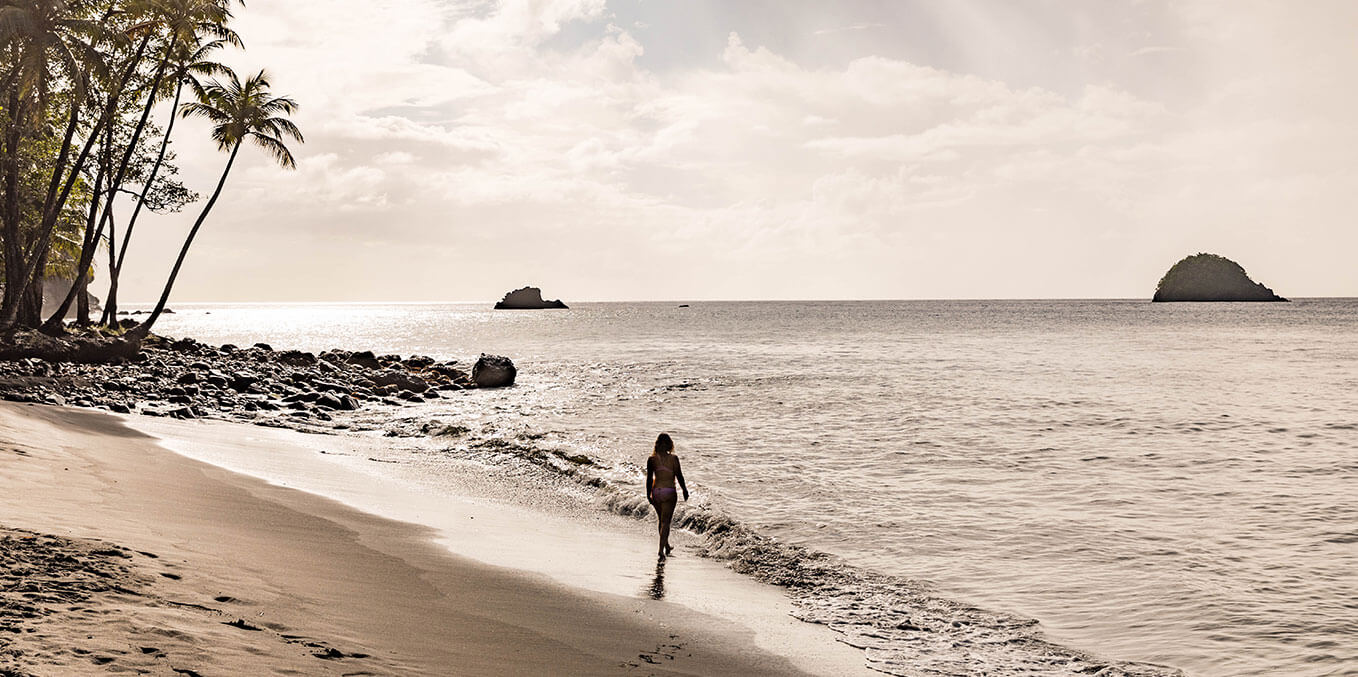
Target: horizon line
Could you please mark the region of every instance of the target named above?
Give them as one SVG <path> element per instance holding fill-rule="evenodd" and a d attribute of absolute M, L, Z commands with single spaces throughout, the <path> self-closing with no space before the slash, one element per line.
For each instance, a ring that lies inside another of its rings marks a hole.
<path fill-rule="evenodd" d="M 884 302 L 936 302 L 959 301 L 979 302 L 1004 301 L 1020 302 L 1029 301 L 1086 301 L 1153 302 L 1151 297 L 961 297 L 895 298 L 880 297 L 876 298 L 802 298 L 654 299 L 576 300 L 568 302 L 574 304 L 635 303 L 773 303 Z M 338 301 L 312 300 L 264 301 L 182 301 L 180 305 L 388 305 L 470 305 L 479 304 L 494 305 L 497 301 L 475 300 L 404 300 Z M 1292 296 L 1288 300 L 1335 300 L 1358 299 L 1358 296 Z M 154 306 L 156 302 L 120 302 L 120 306 L 131 308 Z"/>

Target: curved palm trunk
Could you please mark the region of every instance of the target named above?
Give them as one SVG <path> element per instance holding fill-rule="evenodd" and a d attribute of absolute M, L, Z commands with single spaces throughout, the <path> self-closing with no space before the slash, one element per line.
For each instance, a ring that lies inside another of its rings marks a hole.
<path fill-rule="evenodd" d="M 41 330 L 47 333 L 59 332 L 72 302 L 86 287 L 88 267 L 93 263 L 94 254 L 106 224 L 111 232 L 115 226 L 111 221 L 113 203 L 120 189 L 136 147 L 148 121 L 168 60 L 168 55 L 161 59 L 152 82 L 148 89 L 147 100 L 118 166 L 110 180 L 108 194 L 104 208 L 104 214 L 92 239 L 87 231 L 80 258 L 80 265 L 70 290 L 56 312 L 44 324 Z M 82 324 L 88 324 L 88 309 L 81 318 Z M 167 52 L 176 44 L 172 41 Z"/>
<path fill-rule="evenodd" d="M 79 108 L 79 97 L 74 97 L 67 138 L 63 143 L 63 150 L 59 154 L 42 212 L 42 220 L 38 229 L 40 234 L 35 247 L 25 256 L 23 280 L 32 280 L 39 263 L 38 252 L 43 252 L 48 248 L 60 213 L 68 199 L 98 135 L 111 121 L 117 96 L 125 89 L 133 74 L 151 37 L 149 32 L 142 40 L 123 73 L 120 81 L 103 113 L 96 121 L 71 168 L 70 174 L 65 173 L 66 161 L 69 157 L 70 142 Z M 16 305 L 0 307 L 0 330 L 8 330 L 15 327 L 20 308 Z M 67 175 L 64 184 L 60 179 L 62 175 Z"/>
<path fill-rule="evenodd" d="M 152 327 L 164 310 L 179 272 L 191 245 L 206 217 L 213 207 L 218 199 L 241 145 L 241 141 L 237 141 L 232 148 L 228 161 L 212 195 L 196 220 L 194 225 L 187 236 L 157 304 L 151 314 L 144 323 L 138 326 L 131 332 L 131 336 L 138 341 L 143 340 L 149 334 Z"/>
<path fill-rule="evenodd" d="M 96 175 L 86 221 L 80 260 L 77 265 L 79 271 L 83 271 L 81 264 L 88 265 L 84 260 L 86 251 L 93 251 L 91 240 L 98 241 L 95 229 L 99 203 L 98 195 L 100 194 L 105 176 L 105 164 L 100 161 Z M 78 288 L 83 287 L 80 283 L 84 276 L 81 272 L 77 272 L 77 276 L 61 305 L 42 327 L 40 331 L 52 335 L 58 335 L 63 333 L 64 320 L 72 301 L 79 293 Z"/>
<path fill-rule="evenodd" d="M 117 309 L 117 297 L 120 274 L 135 224 L 144 205 L 148 194 L 166 155 L 168 143 L 175 124 L 184 82 L 182 78 L 177 85 L 169 122 L 163 136 L 157 159 L 153 165 L 125 230 L 121 247 L 114 247 L 110 241 L 110 287 L 104 307 L 104 313 L 100 323 L 107 325 L 116 321 Z M 113 260 L 116 252 L 116 262 Z"/>

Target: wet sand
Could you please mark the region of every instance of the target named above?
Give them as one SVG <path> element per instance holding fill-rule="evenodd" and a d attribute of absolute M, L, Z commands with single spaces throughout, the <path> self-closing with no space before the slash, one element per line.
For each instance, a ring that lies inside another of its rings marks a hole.
<path fill-rule="evenodd" d="M 0 623 L 15 631 L 0 633 L 0 669 L 42 675 L 143 671 L 153 674 L 461 674 L 806 674 L 791 660 L 754 646 L 754 631 L 743 624 L 668 602 L 570 587 L 544 576 L 458 557 L 434 542 L 432 529 L 372 515 L 320 496 L 272 484 L 174 454 L 107 414 L 44 406 L 0 403 L 0 522 L 9 572 L 30 588 L 28 619 L 14 609 L 23 604 L 0 606 Z"/>

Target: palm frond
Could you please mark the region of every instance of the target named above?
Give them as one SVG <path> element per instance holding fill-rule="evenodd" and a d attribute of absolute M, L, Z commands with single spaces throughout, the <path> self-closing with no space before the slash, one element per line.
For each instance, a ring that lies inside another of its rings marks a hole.
<path fill-rule="evenodd" d="M 281 166 L 287 169 L 296 169 L 296 164 L 295 159 L 290 151 L 282 141 L 274 137 L 256 133 L 250 135 L 255 144 L 267 151 Z"/>

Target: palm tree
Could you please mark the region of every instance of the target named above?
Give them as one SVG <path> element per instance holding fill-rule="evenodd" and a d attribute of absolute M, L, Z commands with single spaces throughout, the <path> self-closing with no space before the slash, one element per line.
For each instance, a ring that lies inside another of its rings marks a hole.
<path fill-rule="evenodd" d="M 121 246 L 114 246 L 116 242 L 110 242 L 109 290 L 104 305 L 104 313 L 100 323 L 107 325 L 116 321 L 119 277 L 135 225 L 165 158 L 168 146 L 178 115 L 182 93 L 186 83 L 195 91 L 201 91 L 203 87 L 199 78 L 211 75 L 224 75 L 229 71 L 222 64 L 209 60 L 211 53 L 228 45 L 241 47 L 241 42 L 234 32 L 225 29 L 228 37 L 203 41 L 197 38 L 180 40 L 177 53 L 173 57 L 174 72 L 170 75 L 175 88 L 169 121 L 163 134 L 157 158 L 145 180 L 122 238 Z"/>
<path fill-rule="evenodd" d="M 284 136 L 304 143 L 302 132 L 285 115 L 294 113 L 299 106 L 291 98 L 272 96 L 267 73 L 262 70 L 242 83 L 236 75 L 228 69 L 225 74 L 226 82 L 213 81 L 197 92 L 199 101 L 184 104 L 181 115 L 204 117 L 214 124 L 211 135 L 220 151 L 229 152 L 229 158 L 213 193 L 197 218 L 183 245 L 157 304 L 148 319 L 129 334 L 137 342 L 147 336 L 156 320 L 163 313 L 178 274 L 196 234 L 219 197 L 241 145 L 248 139 L 266 151 L 285 169 L 296 168 L 295 158 L 284 143 Z"/>
<path fill-rule="evenodd" d="M 155 103 L 163 99 L 162 82 L 168 68 L 178 59 L 183 57 L 183 46 L 198 43 L 207 36 L 239 46 L 240 40 L 236 33 L 224 24 L 232 17 L 225 0 L 131 0 L 127 5 L 127 15 L 132 16 L 138 31 L 163 34 L 164 47 L 149 83 L 146 87 L 145 102 L 119 164 L 110 176 L 105 205 L 92 241 L 98 243 L 106 226 L 113 241 L 115 237 L 115 225 L 112 220 L 113 202 L 120 192 L 137 145 L 146 126 Z M 64 316 L 85 280 L 83 273 L 53 315 L 47 321 L 42 330 L 52 333 L 61 332 Z M 93 261 L 94 250 L 81 253 L 86 265 L 79 269 L 83 272 Z M 145 186 L 148 190 L 152 181 L 147 181 Z M 169 142 L 167 133 L 162 142 Z"/>
<path fill-rule="evenodd" d="M 3 226 L 6 286 L 3 301 L 0 305 L 0 327 L 10 327 L 18 317 L 20 302 L 35 273 L 40 277 L 52 231 L 89 150 L 86 144 L 62 185 L 91 74 L 97 76 L 104 71 L 104 57 L 94 46 L 105 33 L 103 22 L 88 18 L 88 7 L 74 7 L 66 0 L 31 0 L 19 2 L 10 1 L 0 7 L 0 46 L 7 54 L 10 68 L 0 81 L 6 110 L 3 157 L 4 196 L 0 216 Z M 43 122 L 54 81 L 70 82 L 70 108 L 62 144 L 51 172 L 51 179 L 44 202 L 36 246 L 29 249 L 21 234 L 19 180 L 21 147 Z"/>

